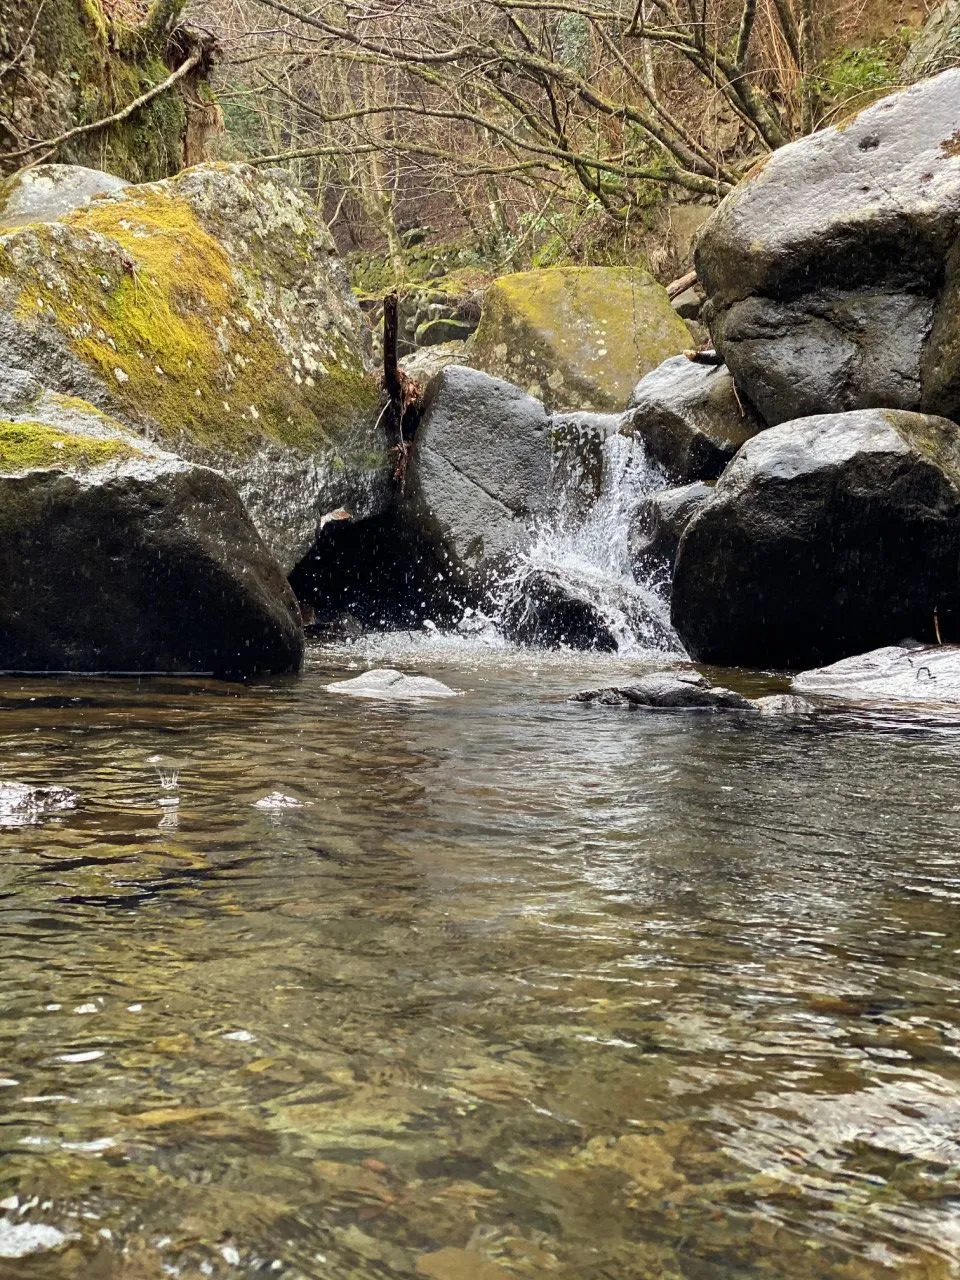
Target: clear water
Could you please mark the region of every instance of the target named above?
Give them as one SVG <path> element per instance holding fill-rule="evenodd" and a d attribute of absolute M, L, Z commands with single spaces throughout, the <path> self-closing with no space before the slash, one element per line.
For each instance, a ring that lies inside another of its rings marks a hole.
<path fill-rule="evenodd" d="M 631 663 L 531 654 L 437 638 L 418 649 L 397 636 L 339 653 L 314 652 L 303 680 L 240 688 L 185 682 L 0 683 L 2 777 L 77 789 L 79 807 L 23 829 L 0 828 L 0 1276 L 25 1280 L 241 1277 L 625 1280 L 731 1280 L 743 1277 L 953 1277 L 960 1266 L 960 798 L 960 740 L 949 727 L 848 718 L 826 731 L 752 719 L 648 714 L 568 704 L 568 693 L 622 676 Z M 324 691 L 330 680 L 375 660 L 438 676 L 464 696 L 418 707 L 355 701 Z"/>

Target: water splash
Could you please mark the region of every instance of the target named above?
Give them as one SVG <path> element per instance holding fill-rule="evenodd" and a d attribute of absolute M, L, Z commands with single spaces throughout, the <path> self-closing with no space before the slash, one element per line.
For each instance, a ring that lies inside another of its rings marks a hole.
<path fill-rule="evenodd" d="M 588 414 L 581 429 L 587 439 L 554 454 L 551 513 L 534 528 L 532 540 L 503 575 L 494 589 L 490 619 L 495 623 L 509 615 L 523 598 L 534 575 L 546 575 L 593 608 L 612 636 L 621 655 L 656 652 L 682 656 L 684 652 L 670 624 L 669 577 L 666 569 L 655 569 L 639 578 L 634 574 L 629 551 L 629 530 L 632 517 L 644 499 L 668 486 L 668 478 L 649 458 L 641 441 L 614 431 L 601 437 Z M 473 617 L 466 624 L 475 630 L 478 621 Z"/>

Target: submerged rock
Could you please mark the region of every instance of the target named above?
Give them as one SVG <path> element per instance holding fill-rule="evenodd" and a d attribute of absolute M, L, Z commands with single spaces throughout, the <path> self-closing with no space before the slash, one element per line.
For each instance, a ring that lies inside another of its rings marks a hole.
<path fill-rule="evenodd" d="M 140 435 L 193 462 L 214 466 L 232 478 L 265 542 L 287 572 L 310 547 L 322 513 L 344 505 L 358 518 L 385 502 L 390 477 L 384 441 L 375 429 L 377 390 L 371 371 L 368 332 L 328 233 L 295 190 L 245 165 L 202 165 L 163 182 L 128 187 L 47 222 L 35 222 L 0 234 L 0 361 L 33 374 L 50 390 L 82 397 L 111 413 Z"/>
<path fill-rule="evenodd" d="M 562 580 L 556 573 L 541 568 L 518 574 L 507 592 L 499 613 L 499 627 L 507 638 L 518 644 L 548 649 L 565 648 L 615 653 L 618 644 L 609 624 L 592 601 L 573 584 Z"/>
<path fill-rule="evenodd" d="M 905 634 L 933 640 L 936 612 L 946 639 L 960 631 L 960 431 L 947 420 L 901 412 L 875 410 L 808 418 L 765 431 L 744 446 L 682 537 L 674 577 L 671 617 L 683 643 L 695 660 L 725 665 L 803 669 L 896 641 Z"/>
<path fill-rule="evenodd" d="M 296 602 L 283 574 L 263 544 L 230 481 L 215 470 L 193 465 L 151 446 L 90 405 L 48 394 L 24 417 L 0 421 L 0 669 L 23 671 L 183 671 L 242 677 L 261 672 L 296 671 L 303 657 L 303 637 Z"/>
<path fill-rule="evenodd" d="M 440 682 L 428 677 L 411 676 L 393 669 L 371 670 L 358 677 L 326 685 L 327 692 L 359 697 L 402 701 L 457 697 L 458 693 Z"/>
<path fill-rule="evenodd" d="M 756 711 L 756 704 L 737 693 L 721 686 L 714 686 L 696 672 L 684 671 L 655 673 L 641 678 L 629 686 L 607 688 L 579 693 L 571 701 L 607 706 L 627 706 L 637 708 L 679 711 L 716 711 L 723 710 Z"/>
<path fill-rule="evenodd" d="M 840 661 L 829 666 L 804 672 L 793 678 L 792 687 L 801 694 L 813 694 L 859 702 L 938 703 L 960 704 L 960 646 L 942 646 L 919 647 L 890 646 Z"/>
<path fill-rule="evenodd" d="M 707 313 L 713 338 L 737 381 L 770 425 L 822 413 L 878 406 L 958 416 L 960 404 L 960 70 L 953 70 L 876 102 L 844 125 L 823 130 L 774 152 L 726 199 L 700 235 L 696 255 L 698 276 L 709 297 Z"/>
<path fill-rule="evenodd" d="M 756 700 L 754 704 L 762 715 L 774 718 L 783 718 L 809 716 L 815 713 L 818 709 L 815 704 L 800 696 L 788 694 L 780 694 L 762 697 Z"/>
<path fill-rule="evenodd" d="M 629 535 L 630 554 L 635 573 L 641 574 L 658 565 L 665 565 L 672 569 L 683 533 L 697 514 L 713 496 L 713 487 L 705 483 L 699 482 L 684 486 L 663 490 L 645 501 L 632 518 Z"/>
<path fill-rule="evenodd" d="M 632 393 L 624 430 L 640 436 L 653 460 L 660 464 L 677 484 L 716 479 L 743 444 L 758 432 L 761 425 L 748 403 L 738 399 L 731 374 L 723 366 L 701 364 L 681 355 L 667 361 L 642 379 Z"/>
<path fill-rule="evenodd" d="M 673 309 L 666 292 L 645 270 L 639 268 L 563 267 L 508 275 L 495 281 L 485 296 L 480 324 L 471 344 L 470 361 L 475 367 L 518 384 L 553 409 L 622 410 L 639 376 L 690 346 L 690 332 Z"/>
<path fill-rule="evenodd" d="M 20 783 L 0 781 L 0 827 L 16 827 L 32 825 L 51 813 L 75 809 L 77 805 L 76 793 L 65 787 L 38 787 Z"/>
<path fill-rule="evenodd" d="M 406 510 L 414 526 L 443 549 L 455 571 L 469 574 L 491 558 L 509 554 L 525 542 L 530 519 L 545 510 L 550 480 L 549 419 L 543 404 L 509 383 L 472 369 L 453 366 L 441 371 L 427 394 L 407 476 Z"/>

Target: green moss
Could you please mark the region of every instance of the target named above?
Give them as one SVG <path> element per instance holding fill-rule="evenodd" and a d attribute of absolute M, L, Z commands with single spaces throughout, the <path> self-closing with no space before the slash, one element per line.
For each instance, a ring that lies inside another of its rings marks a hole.
<path fill-rule="evenodd" d="M 105 439 L 59 431 L 40 422 L 30 421 L 12 421 L 0 419 L 0 472 L 8 474 L 48 468 L 81 469 L 93 467 L 134 454 L 134 450 L 121 439 Z"/>
<path fill-rule="evenodd" d="M 15 262 L 12 238 L 0 243 L 0 274 L 12 277 L 19 291 L 18 309 L 21 321 L 55 324 L 80 360 L 97 370 L 118 403 L 135 419 L 150 415 L 166 444 L 238 452 L 255 448 L 264 437 L 308 451 L 334 443 L 337 435 L 377 402 L 377 387 L 345 347 L 335 347 L 300 373 L 277 341 L 266 309 L 251 304 L 250 288 L 222 244 L 202 227 L 188 202 L 161 188 L 145 188 L 119 202 L 102 202 L 67 217 L 68 239 L 57 225 L 24 228 Z M 22 237 L 28 234 L 35 238 L 28 253 Z"/>

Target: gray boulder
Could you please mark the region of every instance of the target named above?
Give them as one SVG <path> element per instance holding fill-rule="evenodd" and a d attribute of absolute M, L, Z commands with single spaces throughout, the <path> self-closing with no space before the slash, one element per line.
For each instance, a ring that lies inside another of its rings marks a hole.
<path fill-rule="evenodd" d="M 414 524 L 443 548 L 456 570 L 469 573 L 480 568 L 486 560 L 511 554 L 526 542 L 529 521 L 546 509 L 550 477 L 550 421 L 543 405 L 513 385 L 469 368 L 451 366 L 441 371 L 428 390 L 407 477 L 406 509 Z"/>
<path fill-rule="evenodd" d="M 799 694 L 810 694 L 859 702 L 908 703 L 960 703 L 960 646 L 909 647 L 901 645 L 887 647 L 840 661 L 827 667 L 804 672 L 794 678 L 792 686 Z"/>
<path fill-rule="evenodd" d="M 656 673 L 642 677 L 629 686 L 607 688 L 579 693 L 570 701 L 607 706 L 627 706 L 633 708 L 678 711 L 711 711 L 732 710 L 756 712 L 756 704 L 735 692 L 720 686 L 711 685 L 704 677 L 693 671 L 671 671 Z"/>
<path fill-rule="evenodd" d="M 651 457 L 662 466 L 676 483 L 683 484 L 698 480 L 716 479 L 740 447 L 761 428 L 748 403 L 738 401 L 732 376 L 725 367 L 700 364 L 681 355 L 665 362 L 642 379 L 631 396 L 624 429 L 642 438 Z"/>
<path fill-rule="evenodd" d="M 699 278 L 709 297 L 706 312 L 715 343 L 738 383 L 769 425 L 827 412 L 886 406 L 957 417 L 960 409 L 960 70 L 952 70 L 881 100 L 844 125 L 819 132 L 775 152 L 725 200 L 700 235 L 696 257 Z"/>
<path fill-rule="evenodd" d="M 88 205 L 96 198 L 125 190 L 130 184 L 116 175 L 76 165 L 42 164 L 20 172 L 0 185 L 0 228 L 9 228 L 37 222 L 51 222 Z"/>
<path fill-rule="evenodd" d="M 801 669 L 888 644 L 906 635 L 933 640 L 936 611 L 944 636 L 956 635 L 960 620 L 960 430 L 944 419 L 893 411 L 867 410 L 782 424 L 748 442 L 682 537 L 674 577 L 671 617 L 681 640 L 694 659 L 720 664 Z"/>
<path fill-rule="evenodd" d="M 713 496 L 713 486 L 699 481 L 685 486 L 663 490 L 642 503 L 632 519 L 629 534 L 629 547 L 634 574 L 641 575 L 656 567 L 665 565 L 672 569 L 683 533 L 700 510 Z"/>
<path fill-rule="evenodd" d="M 902 79 L 906 82 L 911 82 L 934 75 L 951 67 L 960 66 L 960 0 L 945 0 L 931 14 L 920 33 L 912 41 L 902 68 Z"/>
<path fill-rule="evenodd" d="M 94 408 L 49 395 L 32 407 L 29 418 L 0 419 L 0 669 L 11 671 L 207 672 L 240 679 L 261 672 L 297 671 L 304 653 L 298 606 L 282 572 L 263 544 L 230 481 L 217 471 L 185 462 L 146 443 Z"/>
<path fill-rule="evenodd" d="M 355 697 L 379 699 L 393 701 L 417 701 L 426 699 L 449 698 L 459 696 L 455 691 L 440 682 L 428 677 L 411 676 L 394 669 L 379 669 L 366 672 L 357 677 L 333 683 L 325 687 L 327 692 Z"/>

